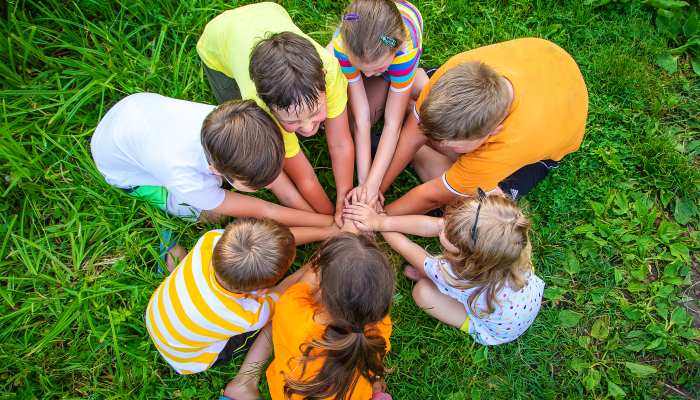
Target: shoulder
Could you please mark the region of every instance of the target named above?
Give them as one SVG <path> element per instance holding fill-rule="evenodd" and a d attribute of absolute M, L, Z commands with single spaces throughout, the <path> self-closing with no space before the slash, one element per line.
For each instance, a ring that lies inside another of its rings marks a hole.
<path fill-rule="evenodd" d="M 277 305 L 278 311 L 280 307 L 299 308 L 303 308 L 313 303 L 313 299 L 310 294 L 312 290 L 309 284 L 305 282 L 298 282 L 291 286 L 283 293 L 278 301 Z"/>

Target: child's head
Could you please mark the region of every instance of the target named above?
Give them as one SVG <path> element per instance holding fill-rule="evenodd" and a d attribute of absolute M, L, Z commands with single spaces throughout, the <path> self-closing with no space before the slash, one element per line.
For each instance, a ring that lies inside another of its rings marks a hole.
<path fill-rule="evenodd" d="M 312 43 L 307 39 L 290 32 L 282 32 L 269 35 L 255 44 L 250 54 L 249 75 L 256 88 L 258 96 L 270 109 L 282 128 L 289 132 L 296 132 L 303 136 L 310 136 L 316 133 L 321 122 L 326 119 L 328 112 L 326 98 L 326 85 L 323 61 Z"/>
<path fill-rule="evenodd" d="M 313 349 L 320 350 L 325 359 L 323 366 L 314 379 L 299 381 L 287 376 L 285 390 L 286 395 L 296 394 L 300 396 L 314 395 L 314 398 L 348 398 L 355 387 L 357 374 L 373 383 L 380 380 L 387 373 L 383 361 L 386 354 L 387 342 L 375 326 L 388 315 L 395 290 L 395 275 L 387 258 L 368 236 L 343 232 L 325 241 L 320 247 L 317 255 L 311 263 L 311 269 L 318 274 L 320 295 L 316 304 L 318 311 L 331 321 L 327 326 L 321 341 L 307 342 L 301 361 L 303 365 L 314 358 L 310 354 Z"/>
<path fill-rule="evenodd" d="M 505 78 L 490 67 L 480 61 L 469 61 L 454 66 L 441 75 L 430 89 L 428 95 L 421 105 L 419 127 L 425 136 L 441 144 L 455 148 L 465 147 L 478 142 L 480 146 L 506 117 L 512 102 L 511 95 Z"/>
<path fill-rule="evenodd" d="M 296 250 L 295 239 L 289 228 L 267 217 L 249 217 L 238 219 L 230 223 L 214 248 L 212 255 L 212 267 L 216 276 L 226 289 L 234 292 L 245 293 L 271 288 L 281 279 L 294 261 Z"/>
<path fill-rule="evenodd" d="M 390 0 L 355 0 L 346 8 L 340 32 L 343 43 L 343 47 L 352 65 L 357 69 L 370 76 L 386 71 L 391 64 L 395 55 L 402 47 L 408 36 L 402 16 L 395 4 Z"/>
<path fill-rule="evenodd" d="M 220 105 L 205 118 L 201 131 L 201 143 L 210 166 L 214 172 L 225 177 L 236 189 L 244 191 L 254 191 L 272 184 L 282 172 L 285 158 L 285 147 L 281 132 L 271 117 L 252 100 L 233 100 Z"/>
<path fill-rule="evenodd" d="M 450 273 L 443 273 L 451 286 L 463 289 L 479 288 L 469 298 L 470 306 L 474 312 L 473 304 L 482 292 L 486 291 L 487 301 L 486 310 L 487 314 L 493 313 L 496 300 L 493 295 L 499 291 L 506 283 L 514 290 L 521 288 L 525 282 L 524 274 L 531 269 L 529 234 L 530 222 L 518 205 L 503 195 L 485 195 L 480 211 L 478 195 L 456 199 L 448 206 L 444 215 L 444 226 L 440 231 L 441 241 L 445 240 L 454 247 L 448 247 L 441 257 L 450 263 Z M 474 238 L 471 233 L 476 222 Z M 450 274 L 458 280 L 451 279 Z"/>

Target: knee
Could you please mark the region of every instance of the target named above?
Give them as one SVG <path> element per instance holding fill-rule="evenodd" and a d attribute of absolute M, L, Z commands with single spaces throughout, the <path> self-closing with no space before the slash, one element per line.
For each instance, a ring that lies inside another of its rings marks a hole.
<path fill-rule="evenodd" d="M 432 288 L 434 285 L 430 279 L 426 278 L 421 278 L 416 284 L 413 290 L 412 295 L 415 302 L 420 308 L 427 308 L 428 306 L 430 296 L 433 291 Z"/>

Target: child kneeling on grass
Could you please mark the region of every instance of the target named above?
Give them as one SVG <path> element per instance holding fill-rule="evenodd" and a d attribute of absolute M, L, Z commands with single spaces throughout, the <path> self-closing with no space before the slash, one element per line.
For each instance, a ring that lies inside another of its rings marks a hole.
<path fill-rule="evenodd" d="M 256 368 L 269 357 L 269 341 L 272 328 L 269 322 L 275 310 L 276 301 L 308 268 L 304 267 L 277 284 L 290 267 L 295 257 L 295 237 L 290 229 L 270 218 L 240 218 L 228 225 L 225 230 L 213 230 L 203 235 L 192 250 L 172 273 L 157 289 L 149 302 L 146 313 L 146 323 L 149 334 L 161 355 L 180 374 L 198 373 L 225 363 L 250 349 L 238 374 L 226 387 L 225 396 L 238 399 L 257 394 Z"/>
<path fill-rule="evenodd" d="M 359 230 L 379 230 L 387 242 L 411 264 L 403 271 L 407 277 L 417 282 L 412 294 L 417 305 L 439 320 L 467 332 L 479 343 L 486 345 L 497 345 L 515 340 L 529 328 L 539 312 L 545 283 L 535 275 L 530 261 L 531 249 L 528 231 L 531 223 L 516 203 L 500 194 L 486 195 L 479 187 L 477 196 L 458 198 L 448 206 L 443 218 L 423 216 L 402 216 L 388 217 L 382 209 L 378 215 L 373 208 L 377 203 L 376 197 L 368 204 L 347 205 L 344 218 L 355 220 Z M 398 232 L 438 238 L 446 250 L 436 258 Z"/>
<path fill-rule="evenodd" d="M 284 207 L 221 188 L 224 180 L 239 191 L 253 192 L 288 178 L 282 175 L 285 150 L 282 134 L 272 118 L 253 101 L 233 101 L 217 106 L 174 99 L 151 93 L 138 93 L 126 97 L 113 106 L 99 123 L 91 140 L 91 150 L 95 164 L 107 182 L 134 197 L 145 199 L 160 209 L 187 220 L 215 221 L 224 216 L 264 216 L 272 218 L 288 226 L 332 226 L 334 217 Z M 166 262 L 170 271 L 176 266 L 171 254 L 181 258 L 187 254 L 185 249 L 165 238 L 162 254 L 168 251 Z"/>
<path fill-rule="evenodd" d="M 382 392 L 383 378 L 388 372 L 384 365 L 384 359 L 390 348 L 391 323 L 389 313 L 395 289 L 395 276 L 388 260 L 370 237 L 342 231 L 322 244 L 308 271 L 279 299 L 273 323 L 273 341 L 275 358 L 266 372 L 272 400 L 301 399 L 305 398 L 361 400 L 374 399 L 392 399 L 389 395 Z M 347 220 L 343 230 L 354 228 L 351 221 Z"/>

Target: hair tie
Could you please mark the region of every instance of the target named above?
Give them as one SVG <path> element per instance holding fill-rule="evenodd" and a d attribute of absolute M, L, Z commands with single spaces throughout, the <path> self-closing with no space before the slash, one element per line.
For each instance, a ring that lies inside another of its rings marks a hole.
<path fill-rule="evenodd" d="M 364 333 L 365 330 L 364 327 L 352 327 L 351 330 L 352 333 Z"/>
<path fill-rule="evenodd" d="M 359 15 L 355 14 L 347 14 L 343 16 L 343 20 L 354 20 L 359 19 Z"/>
<path fill-rule="evenodd" d="M 390 37 L 385 36 L 381 36 L 381 40 L 386 44 L 393 48 L 395 46 L 396 42 L 396 40 Z"/>

